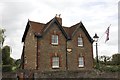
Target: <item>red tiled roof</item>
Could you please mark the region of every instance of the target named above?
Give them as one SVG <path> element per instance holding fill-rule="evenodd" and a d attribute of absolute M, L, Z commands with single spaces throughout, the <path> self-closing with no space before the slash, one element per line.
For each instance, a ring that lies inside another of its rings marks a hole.
<path fill-rule="evenodd" d="M 63 28 L 69 37 L 69 32 L 70 28 L 68 27 L 63 27 Z"/>
<path fill-rule="evenodd" d="M 32 21 L 29 21 L 30 25 L 35 33 L 39 33 L 42 34 L 42 32 L 46 26 L 45 24 Z"/>
<path fill-rule="evenodd" d="M 77 27 L 79 27 L 80 23 L 78 23 L 70 27 L 63 27 L 63 28 L 71 40 L 73 34 Z"/>

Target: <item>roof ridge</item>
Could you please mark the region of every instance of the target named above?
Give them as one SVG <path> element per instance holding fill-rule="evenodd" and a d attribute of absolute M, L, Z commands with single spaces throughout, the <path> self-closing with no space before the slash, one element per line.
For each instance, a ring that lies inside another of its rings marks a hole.
<path fill-rule="evenodd" d="M 69 28 L 71 27 L 61 26 L 64 28 Z"/>
<path fill-rule="evenodd" d="M 75 24 L 71 26 L 70 27 L 70 28 L 75 26 L 81 24 L 81 22 L 79 22 Z"/>
<path fill-rule="evenodd" d="M 46 23 L 47 26 L 54 18 L 51 19 L 51 20 Z"/>
<path fill-rule="evenodd" d="M 29 20 L 29 22 L 31 22 L 39 24 L 46 24 L 44 23 L 38 22 Z"/>

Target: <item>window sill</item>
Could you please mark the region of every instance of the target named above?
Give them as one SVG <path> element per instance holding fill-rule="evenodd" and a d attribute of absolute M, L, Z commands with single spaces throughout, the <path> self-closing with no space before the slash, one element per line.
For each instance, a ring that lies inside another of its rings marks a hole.
<path fill-rule="evenodd" d="M 84 68 L 84 65 L 79 65 L 78 67 L 80 68 Z"/>
<path fill-rule="evenodd" d="M 58 46 L 58 43 L 50 43 L 53 44 L 51 45 Z"/>
<path fill-rule="evenodd" d="M 61 67 L 52 67 L 52 69 L 59 69 Z"/>
<path fill-rule="evenodd" d="M 77 45 L 82 47 L 84 45 Z"/>

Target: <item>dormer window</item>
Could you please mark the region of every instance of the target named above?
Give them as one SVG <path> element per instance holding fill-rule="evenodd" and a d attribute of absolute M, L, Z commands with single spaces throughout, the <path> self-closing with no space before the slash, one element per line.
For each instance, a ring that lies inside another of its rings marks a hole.
<path fill-rule="evenodd" d="M 82 37 L 78 37 L 78 46 L 83 46 L 83 41 Z"/>
<path fill-rule="evenodd" d="M 54 45 L 58 45 L 58 35 L 52 35 L 52 44 Z"/>

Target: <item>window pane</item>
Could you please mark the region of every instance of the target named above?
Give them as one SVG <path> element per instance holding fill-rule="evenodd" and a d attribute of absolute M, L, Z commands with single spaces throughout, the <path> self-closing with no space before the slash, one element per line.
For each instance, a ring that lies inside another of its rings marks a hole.
<path fill-rule="evenodd" d="M 84 58 L 83 57 L 79 57 L 79 67 L 84 67 Z"/>
<path fill-rule="evenodd" d="M 52 44 L 58 44 L 58 35 L 52 35 Z"/>
<path fill-rule="evenodd" d="M 81 37 L 78 37 L 78 46 L 83 46 L 83 41 Z"/>
<path fill-rule="evenodd" d="M 59 57 L 53 57 L 52 60 L 52 67 L 55 68 L 59 68 Z"/>

